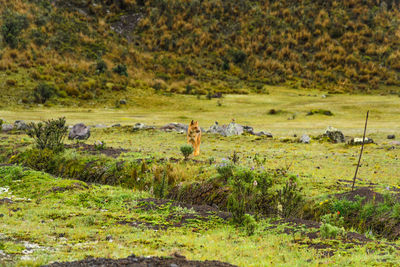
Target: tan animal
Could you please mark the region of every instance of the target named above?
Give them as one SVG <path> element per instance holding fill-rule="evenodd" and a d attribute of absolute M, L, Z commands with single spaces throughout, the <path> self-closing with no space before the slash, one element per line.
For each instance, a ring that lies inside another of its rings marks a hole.
<path fill-rule="evenodd" d="M 194 156 L 200 155 L 199 154 L 200 150 L 201 136 L 201 130 L 198 124 L 198 121 L 195 122 L 192 120 L 188 128 L 187 137 L 188 143 L 192 145 L 194 149 Z"/>

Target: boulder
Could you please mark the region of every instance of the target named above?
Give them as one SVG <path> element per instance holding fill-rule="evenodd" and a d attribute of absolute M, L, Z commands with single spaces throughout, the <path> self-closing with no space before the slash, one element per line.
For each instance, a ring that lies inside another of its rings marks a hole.
<path fill-rule="evenodd" d="M 232 123 L 229 123 L 225 130 L 224 136 L 228 136 L 239 135 L 243 134 L 244 130 L 244 127 L 241 125 L 234 122 L 230 122 Z"/>
<path fill-rule="evenodd" d="M 82 123 L 78 123 L 80 124 L 75 124 L 72 128 L 69 133 L 68 139 L 73 140 L 73 139 L 82 140 L 87 140 L 90 136 L 90 127 L 87 126 Z"/>
<path fill-rule="evenodd" d="M 180 133 L 184 133 L 187 132 L 188 128 L 188 125 L 180 123 L 170 123 L 166 125 L 165 125 L 160 128 L 160 130 L 168 132 L 175 131 Z"/>
<path fill-rule="evenodd" d="M 224 126 L 220 126 L 217 121 L 216 123 L 215 121 L 215 124 L 211 126 L 210 127 L 207 131 L 207 133 L 218 134 L 219 134 L 223 135 L 225 130 L 225 124 Z"/>
<path fill-rule="evenodd" d="M 10 124 L 3 124 L 2 123 L 1 128 L 3 132 L 7 132 L 13 130 L 14 128 L 14 126 Z"/>
<path fill-rule="evenodd" d="M 128 102 L 124 99 L 121 99 L 119 102 L 120 105 L 126 105 L 127 103 Z"/>
<path fill-rule="evenodd" d="M 304 134 L 304 136 L 303 134 L 299 141 L 302 143 L 307 144 L 309 144 L 311 140 L 311 139 L 308 135 Z"/>
<path fill-rule="evenodd" d="M 249 126 L 243 126 L 243 128 L 244 132 L 248 133 L 252 135 L 255 135 L 253 127 Z"/>
<path fill-rule="evenodd" d="M 344 143 L 345 141 L 345 137 L 343 133 L 337 129 L 329 125 L 325 132 L 325 134 L 332 142 L 337 143 Z"/>
<path fill-rule="evenodd" d="M 26 125 L 25 121 L 21 120 L 16 120 L 14 123 L 14 128 L 17 130 L 22 130 L 20 131 L 27 130 L 29 128 L 27 124 Z"/>
<path fill-rule="evenodd" d="M 115 124 L 114 124 L 110 127 L 121 127 L 121 124 L 119 123 Z"/>
<path fill-rule="evenodd" d="M 150 126 L 146 125 L 143 123 L 136 123 L 133 127 L 133 129 L 131 130 L 135 131 L 144 130 L 155 129 L 155 127 L 154 126 Z"/>
<path fill-rule="evenodd" d="M 107 126 L 103 124 L 98 124 L 93 127 L 97 128 L 107 128 Z"/>
<path fill-rule="evenodd" d="M 348 143 L 348 144 L 353 145 L 361 145 L 363 142 L 363 138 L 352 138 Z M 373 143 L 375 142 L 370 138 L 367 138 L 367 136 L 364 141 L 364 144 L 368 144 Z"/>
<path fill-rule="evenodd" d="M 395 139 L 395 135 L 393 133 L 392 135 L 388 135 L 387 138 L 388 139 Z"/>

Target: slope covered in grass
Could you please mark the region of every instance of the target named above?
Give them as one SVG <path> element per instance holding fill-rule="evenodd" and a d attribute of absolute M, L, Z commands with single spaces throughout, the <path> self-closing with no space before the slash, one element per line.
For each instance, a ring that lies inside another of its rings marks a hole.
<path fill-rule="evenodd" d="M 40 97 L 45 89 L 41 88 L 34 91 L 41 82 L 52 85 L 44 94 L 56 99 L 58 103 L 67 104 L 72 100 L 110 102 L 125 96 L 162 91 L 195 94 L 212 94 L 217 91 L 238 93 L 265 92 L 265 84 L 280 84 L 297 88 L 309 88 L 313 87 L 335 91 L 369 92 L 372 88 L 384 92 L 396 92 L 393 86 L 398 85 L 399 59 L 399 13 L 396 1 L 361 0 L 331 1 L 219 1 L 187 1 L 177 0 L 143 1 L 137 0 L 91 1 L 1 0 L 0 4 L 1 18 L 0 67 L 2 98 L 27 103 L 36 102 L 43 103 L 47 100 Z"/>

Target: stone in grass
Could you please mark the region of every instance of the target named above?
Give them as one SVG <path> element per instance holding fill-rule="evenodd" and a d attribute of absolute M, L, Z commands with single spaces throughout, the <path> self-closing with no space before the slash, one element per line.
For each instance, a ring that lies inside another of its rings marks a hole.
<path fill-rule="evenodd" d="M 395 135 L 393 133 L 392 135 L 388 135 L 387 138 L 388 139 L 395 139 Z"/>
<path fill-rule="evenodd" d="M 255 133 L 256 136 L 263 136 L 271 138 L 273 137 L 272 133 L 263 131 L 259 131 L 261 132 Z"/>
<path fill-rule="evenodd" d="M 302 143 L 307 144 L 309 144 L 311 140 L 311 139 L 308 135 L 304 134 L 304 136 L 303 134 L 299 141 Z"/>
<path fill-rule="evenodd" d="M 136 123 L 133 127 L 132 131 L 133 129 L 133 131 L 146 130 L 155 129 L 155 127 L 153 126 L 149 126 L 143 123 Z"/>
<path fill-rule="evenodd" d="M 361 145 L 363 142 L 363 138 L 352 138 L 348 143 L 348 144 L 353 145 Z M 367 136 L 364 141 L 364 144 L 368 144 L 373 143 L 375 142 L 370 138 L 367 138 Z"/>
<path fill-rule="evenodd" d="M 26 121 L 20 120 L 16 120 L 14 123 L 14 128 L 17 130 L 22 130 L 20 131 L 26 130 L 28 129 L 28 125 L 24 122 Z"/>
<path fill-rule="evenodd" d="M 170 132 L 175 131 L 181 133 L 186 133 L 188 129 L 188 125 L 180 123 L 170 123 L 161 127 L 160 130 L 167 132 Z"/>
<path fill-rule="evenodd" d="M 325 132 L 325 134 L 332 142 L 337 143 L 344 143 L 345 141 L 345 137 L 343 133 L 337 129 L 329 125 Z"/>
<path fill-rule="evenodd" d="M 12 131 L 14 128 L 14 126 L 10 124 L 2 124 L 1 127 L 2 131 L 5 132 Z"/>
<path fill-rule="evenodd" d="M 68 139 L 73 140 L 73 139 L 82 140 L 87 140 L 90 136 L 90 127 L 87 126 L 82 123 L 80 123 L 73 126 L 69 133 Z"/>

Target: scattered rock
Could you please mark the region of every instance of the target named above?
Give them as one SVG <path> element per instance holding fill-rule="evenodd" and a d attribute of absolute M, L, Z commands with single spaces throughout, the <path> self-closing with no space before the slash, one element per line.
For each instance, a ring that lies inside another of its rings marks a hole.
<path fill-rule="evenodd" d="M 389 143 L 390 145 L 395 146 L 400 146 L 400 141 L 393 141 Z"/>
<path fill-rule="evenodd" d="M 28 129 L 28 125 L 24 122 L 26 121 L 20 120 L 16 120 L 14 123 L 14 128 L 17 130 L 22 130 L 20 131 L 26 130 Z"/>
<path fill-rule="evenodd" d="M 345 137 L 343 133 L 337 129 L 329 125 L 325 132 L 325 134 L 332 142 L 337 143 L 344 143 L 345 141 Z"/>
<path fill-rule="evenodd" d="M 243 126 L 243 131 L 250 134 L 255 135 L 253 127 L 249 126 Z"/>
<path fill-rule="evenodd" d="M 302 143 L 307 144 L 309 144 L 311 140 L 311 139 L 308 135 L 304 134 L 304 136 L 303 134 L 299 141 Z"/>
<path fill-rule="evenodd" d="M 395 139 L 395 135 L 393 133 L 392 135 L 388 135 L 387 138 L 388 139 Z"/>
<path fill-rule="evenodd" d="M 321 98 L 326 98 L 327 96 L 326 95 L 322 95 Z"/>
<path fill-rule="evenodd" d="M 121 99 L 119 102 L 120 105 L 126 105 L 127 103 L 128 102 L 124 99 Z"/>
<path fill-rule="evenodd" d="M 10 124 L 2 124 L 1 127 L 3 132 L 7 132 L 13 130 L 14 128 L 14 126 Z"/>
<path fill-rule="evenodd" d="M 175 131 L 181 133 L 186 133 L 188 129 L 188 125 L 180 123 L 170 123 L 166 125 L 161 127 L 160 130 L 167 132 Z"/>
<path fill-rule="evenodd" d="M 69 133 L 68 139 L 72 140 L 74 139 L 83 140 L 87 140 L 90 136 L 90 128 L 82 123 L 80 123 L 73 126 Z"/>
<path fill-rule="evenodd" d="M 353 145 L 361 145 L 363 142 L 363 138 L 352 138 L 348 143 L 348 144 Z M 367 138 L 367 136 L 364 141 L 364 144 L 368 144 L 373 143 L 375 142 L 370 138 Z"/>
<path fill-rule="evenodd" d="M 115 124 L 114 124 L 110 127 L 121 127 L 121 124 L 119 123 Z"/>
<path fill-rule="evenodd" d="M 271 138 L 273 137 L 272 133 L 263 131 L 261 131 L 259 132 L 254 134 L 258 136 L 263 136 Z"/>
<path fill-rule="evenodd" d="M 155 127 L 154 126 L 150 126 L 146 125 L 143 123 L 136 123 L 133 127 L 132 131 L 133 129 L 133 131 L 146 130 L 155 129 Z"/>

